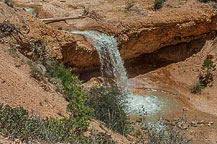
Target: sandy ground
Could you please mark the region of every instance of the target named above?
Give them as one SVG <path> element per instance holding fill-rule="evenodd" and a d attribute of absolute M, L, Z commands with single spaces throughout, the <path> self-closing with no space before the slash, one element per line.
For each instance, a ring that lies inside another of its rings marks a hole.
<path fill-rule="evenodd" d="M 49 87 L 47 91 L 44 90 L 45 86 L 46 85 L 38 81 L 31 77 L 30 71 L 31 71 L 27 63 L 28 59 L 21 55 L 20 56 L 18 51 L 17 54 L 20 58 L 13 58 L 10 54 L 9 56 L 10 46 L 7 44 L 3 44 L 5 45 L 0 44 L 0 103 L 8 104 L 13 107 L 21 106 L 30 111 L 32 110 L 36 112 L 42 116 L 55 117 L 60 118 L 61 116 L 57 113 L 66 114 L 66 109 L 67 103 L 61 94 L 56 93 L 52 87 Z"/>
<path fill-rule="evenodd" d="M 187 107 L 188 109 L 187 111 L 183 111 L 181 108 L 176 114 L 170 116 L 171 120 L 175 117 L 186 117 L 187 121 L 199 121 L 204 120 L 213 122 L 213 125 L 209 126 L 202 126 L 192 127 L 185 131 L 193 139 L 192 142 L 194 144 L 204 143 L 209 144 L 215 144 L 217 140 L 217 78 L 217 72 L 215 71 L 213 75 L 214 79 L 212 87 L 207 87 L 203 89 L 201 94 L 191 94 L 190 90 L 197 80 L 200 70 L 204 60 L 206 59 L 207 55 L 212 55 L 214 64 L 217 64 L 217 46 L 215 43 L 215 39 L 208 40 L 203 44 L 202 49 L 198 52 L 187 58 L 181 61 L 174 63 L 162 66 L 153 70 L 147 71 L 152 66 L 145 64 L 146 58 L 140 59 L 144 63 L 139 62 L 138 61 L 139 65 L 132 67 L 134 71 L 141 70 L 138 75 L 132 77 L 130 80 L 132 87 L 137 88 L 144 89 L 151 88 L 165 91 L 172 94 L 176 97 L 170 97 L 176 99 L 180 101 L 183 105 L 183 107 Z M 156 63 L 152 63 L 154 68 Z M 131 68 L 128 68 L 130 73 Z M 179 52 L 177 49 L 177 55 Z"/>

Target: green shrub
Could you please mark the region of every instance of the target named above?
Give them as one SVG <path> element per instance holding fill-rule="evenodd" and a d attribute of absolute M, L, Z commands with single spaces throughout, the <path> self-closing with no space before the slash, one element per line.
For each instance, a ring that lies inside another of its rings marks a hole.
<path fill-rule="evenodd" d="M 196 94 L 200 94 L 203 88 L 205 87 L 203 83 L 199 82 L 196 82 L 191 89 L 191 93 Z"/>
<path fill-rule="evenodd" d="M 103 122 L 110 128 L 115 131 L 120 132 L 118 133 L 124 134 L 128 133 L 128 129 L 129 119 L 126 112 L 125 113 L 126 108 L 125 103 L 123 99 L 125 97 L 119 90 L 115 88 L 111 89 L 103 87 L 99 88 L 93 88 L 90 90 L 90 94 L 88 104 L 90 106 L 94 109 L 96 119 L 97 119 Z"/>
<path fill-rule="evenodd" d="M 36 63 L 36 62 L 29 63 L 30 66 L 32 70 L 31 75 L 35 78 L 39 80 L 43 80 L 43 77 L 48 77 L 49 81 L 51 81 L 51 79 L 55 79 L 59 83 L 56 85 L 59 91 L 64 94 L 66 99 L 69 103 L 67 107 L 67 111 L 71 113 L 72 121 L 74 125 L 74 127 L 77 131 L 78 132 L 86 131 L 89 125 L 89 123 L 93 116 L 93 109 L 85 105 L 85 104 L 87 100 L 87 92 L 83 91 L 82 87 L 82 83 L 78 78 L 77 76 L 72 75 L 71 70 L 71 68 L 67 68 L 66 69 L 64 65 L 58 63 L 57 61 L 53 60 L 50 59 L 45 56 L 45 52 L 41 52 L 40 55 L 40 61 Z M 43 66 L 43 72 L 40 71 Z"/>
<path fill-rule="evenodd" d="M 216 69 L 215 66 L 217 65 L 213 64 L 212 57 L 213 57 L 212 55 L 208 55 L 206 59 L 204 61 L 199 74 L 198 77 L 198 82 L 195 83 L 191 89 L 191 92 L 195 94 L 200 94 L 203 88 L 207 87 L 208 86 L 212 86 L 213 78 L 213 73 Z"/>
<path fill-rule="evenodd" d="M 214 67 L 213 63 L 211 59 L 205 59 L 203 63 L 203 67 L 209 68 L 209 69 Z"/>
<path fill-rule="evenodd" d="M 60 142 L 69 143 L 73 143 L 77 142 L 82 143 L 91 143 L 91 139 L 80 134 L 77 134 L 74 128 L 74 126 L 71 118 L 64 118 L 59 120 L 51 118 L 49 120 L 48 118 L 44 119 L 40 119 L 40 117 L 34 116 L 34 115 L 30 117 L 29 112 L 24 109 L 20 107 L 16 108 L 12 108 L 6 105 L 6 106 L 1 105 L 0 108 L 0 132 L 6 135 L 11 137 L 13 139 L 17 139 L 17 138 L 23 141 L 30 142 L 35 140 L 40 141 L 44 141 L 50 143 Z"/>
<path fill-rule="evenodd" d="M 155 0 L 154 4 L 154 8 L 157 9 L 158 9 L 162 8 L 165 1 L 166 0 Z"/>
<path fill-rule="evenodd" d="M 54 63 L 52 67 L 50 67 L 49 72 L 50 76 L 53 77 L 60 79 L 64 88 L 63 91 L 64 95 L 65 93 L 66 98 L 69 102 L 67 109 L 68 112 L 71 112 L 73 118 L 75 129 L 77 129 L 79 131 L 83 131 L 87 130 L 89 123 L 93 116 L 93 109 L 85 105 L 85 104 L 87 100 L 87 96 L 88 96 L 86 92 L 82 90 L 82 84 L 80 80 L 79 80 L 77 76 L 73 76 L 71 73 L 71 68 L 65 68 L 64 65 L 59 65 Z"/>

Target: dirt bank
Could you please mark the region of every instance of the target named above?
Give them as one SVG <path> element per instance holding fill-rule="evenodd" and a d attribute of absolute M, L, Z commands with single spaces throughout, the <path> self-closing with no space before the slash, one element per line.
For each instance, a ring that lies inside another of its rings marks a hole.
<path fill-rule="evenodd" d="M 119 0 L 107 1 L 95 0 L 90 2 L 87 0 L 82 1 L 78 0 L 72 1 L 68 0 L 62 1 L 44 1 L 32 2 L 28 1 L 14 0 L 15 5 L 35 7 L 38 9 L 38 18 L 65 17 L 78 17 L 82 16 L 82 18 L 67 20 L 50 24 L 51 26 L 62 29 L 79 29 L 83 30 L 90 29 L 101 31 L 110 35 L 114 35 L 118 41 L 121 55 L 124 60 L 140 56 L 145 53 L 151 53 L 163 47 L 174 45 L 185 42 L 189 42 L 193 40 L 206 37 L 210 33 L 214 33 L 217 29 L 216 25 L 217 17 L 215 9 L 216 3 L 212 2 L 208 3 L 202 3 L 197 0 L 180 1 L 168 0 L 165 2 L 163 7 L 159 10 L 155 10 L 153 6 L 154 4 L 154 0 L 146 1 L 141 1 L 137 0 L 133 1 L 128 0 L 128 1 Z M 76 70 L 89 69 L 99 66 L 98 56 L 97 55 L 95 49 L 88 45 L 84 45 L 75 49 L 73 43 L 67 43 L 61 50 L 63 57 L 64 63 L 72 67 L 79 68 Z M 77 43 L 83 43 L 84 39 L 81 37 L 77 39 Z"/>

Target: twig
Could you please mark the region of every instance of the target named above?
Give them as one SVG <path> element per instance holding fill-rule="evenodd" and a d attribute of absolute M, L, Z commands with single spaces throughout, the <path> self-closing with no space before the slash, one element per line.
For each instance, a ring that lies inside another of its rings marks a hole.
<path fill-rule="evenodd" d="M 83 16 L 79 16 L 77 17 L 63 17 L 55 18 L 41 19 L 40 20 L 46 23 L 50 23 L 54 22 L 63 21 L 71 19 L 75 19 L 86 18 Z"/>

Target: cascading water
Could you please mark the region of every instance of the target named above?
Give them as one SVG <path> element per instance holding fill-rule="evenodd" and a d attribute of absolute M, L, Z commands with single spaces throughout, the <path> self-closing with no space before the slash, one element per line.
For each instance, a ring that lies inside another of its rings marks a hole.
<path fill-rule="evenodd" d="M 69 32 L 71 33 L 84 35 L 86 37 L 87 41 L 93 44 L 97 51 L 98 52 L 101 64 L 101 71 L 103 79 L 105 77 L 103 76 L 109 77 L 115 80 L 116 84 L 118 87 L 126 97 L 127 104 L 128 110 L 126 110 L 130 113 L 139 113 L 143 112 L 152 113 L 156 112 L 160 110 L 162 105 L 162 101 L 161 103 L 156 96 L 150 97 L 152 96 L 147 96 L 133 95 L 131 91 L 130 83 L 129 83 L 125 68 L 124 67 L 124 63 L 120 55 L 118 48 L 116 39 L 112 36 L 108 36 L 105 34 L 94 31 L 79 31 L 74 30 Z"/>
<path fill-rule="evenodd" d="M 116 82 L 116 84 L 121 91 L 126 95 L 127 95 L 131 94 L 130 85 L 130 84 L 127 77 L 126 71 L 123 64 L 124 64 L 119 52 L 116 39 L 114 37 L 94 31 L 71 31 L 71 33 L 81 34 L 85 36 L 89 42 L 93 44 L 93 45 L 96 49 L 99 55 L 101 65 L 101 69 L 102 77 L 107 76 L 105 77 L 113 78 Z"/>

